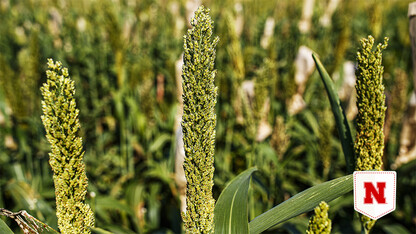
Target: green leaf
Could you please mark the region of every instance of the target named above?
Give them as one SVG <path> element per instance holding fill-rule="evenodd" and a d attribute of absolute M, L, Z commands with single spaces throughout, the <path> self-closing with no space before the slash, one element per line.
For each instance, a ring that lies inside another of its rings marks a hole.
<path fill-rule="evenodd" d="M 0 219 L 0 233 L 5 234 L 13 234 L 13 232 L 12 231 L 2 219 Z"/>
<path fill-rule="evenodd" d="M 115 210 L 119 212 L 124 212 L 128 214 L 132 215 L 134 212 L 131 207 L 127 205 L 119 200 L 115 199 L 114 198 L 109 196 L 104 196 L 106 197 L 97 197 L 96 202 L 96 210 L 102 211 L 102 212 Z"/>
<path fill-rule="evenodd" d="M 337 127 L 343 150 L 347 168 L 348 174 L 353 173 L 355 165 L 353 142 L 351 132 L 349 126 L 349 124 L 344 111 L 340 103 L 340 100 L 336 91 L 335 90 L 332 80 L 316 54 L 313 53 L 312 56 L 315 62 L 323 82 L 327 91 L 331 106 L 336 122 Z"/>
<path fill-rule="evenodd" d="M 214 212 L 214 217 L 215 233 L 242 233 L 240 234 L 248 233 L 249 228 L 248 225 L 248 217 L 247 204 L 248 190 L 250 181 L 250 177 L 253 172 L 257 170 L 256 168 L 250 168 L 240 174 L 232 180 L 229 183 L 220 195 L 216 204 Z"/>
<path fill-rule="evenodd" d="M 351 173 L 350 175 L 335 179 L 315 186 L 297 194 L 281 204 L 258 216 L 249 223 L 249 227 L 250 233 L 260 233 L 276 225 L 303 213 L 312 210 L 322 201 L 329 203 L 332 200 L 349 192 L 353 189 L 353 176 Z"/>
<path fill-rule="evenodd" d="M 152 142 L 152 143 L 149 148 L 149 152 L 153 153 L 161 149 L 164 145 L 166 143 L 170 141 L 171 141 L 172 137 L 168 134 L 163 134 L 159 136 L 158 136 L 156 140 Z"/>
<path fill-rule="evenodd" d="M 399 224 L 392 224 L 390 225 L 383 225 L 382 228 L 387 234 L 393 234 L 398 233 L 404 234 L 408 234 L 412 233 L 403 226 Z"/>
<path fill-rule="evenodd" d="M 91 230 L 92 233 L 95 234 L 112 234 L 112 232 L 107 231 L 101 228 L 96 227 L 92 227 Z"/>

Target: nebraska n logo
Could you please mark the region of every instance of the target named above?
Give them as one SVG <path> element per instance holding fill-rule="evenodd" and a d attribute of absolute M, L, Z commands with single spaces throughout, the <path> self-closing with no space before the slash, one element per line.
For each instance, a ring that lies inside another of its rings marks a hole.
<path fill-rule="evenodd" d="M 378 190 L 374 187 L 373 183 L 371 181 L 369 182 L 364 182 L 365 194 L 364 200 L 364 204 L 373 204 L 373 196 L 377 202 L 377 203 L 381 204 L 385 204 L 386 203 L 386 199 L 384 195 L 385 188 L 386 186 L 386 182 L 377 182 L 377 186 Z"/>
<path fill-rule="evenodd" d="M 358 212 L 367 216 L 373 219 L 377 219 L 395 210 L 396 196 L 396 172 L 392 171 L 355 171 L 353 177 L 354 175 L 354 209 Z"/>

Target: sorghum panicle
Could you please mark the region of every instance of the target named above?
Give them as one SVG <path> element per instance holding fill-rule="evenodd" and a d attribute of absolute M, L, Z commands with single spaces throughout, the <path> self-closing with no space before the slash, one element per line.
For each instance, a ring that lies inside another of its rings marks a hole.
<path fill-rule="evenodd" d="M 61 62 L 54 63 L 53 59 L 48 59 L 47 81 L 42 85 L 41 90 L 43 97 L 42 106 L 43 114 L 41 118 L 46 131 L 46 137 L 51 145 L 51 150 L 49 162 L 52 168 L 55 187 L 57 210 L 58 225 L 61 233 L 90 233 L 90 227 L 94 226 L 94 217 L 89 205 L 85 204 L 85 198 L 88 183 L 84 164 L 82 160 L 84 154 L 82 144 L 82 140 L 79 136 L 80 125 L 78 117 L 79 111 L 76 107 L 74 96 L 75 92 L 74 81 L 70 79 L 68 69 L 63 67 Z"/>
<path fill-rule="evenodd" d="M 186 192 L 186 212 L 183 216 L 185 227 L 187 233 L 210 233 L 213 229 L 213 222 L 215 201 L 212 195 L 214 168 L 214 154 L 215 132 L 216 120 L 215 109 L 217 90 L 214 84 L 214 78 L 216 73 L 214 69 L 215 51 L 215 47 L 219 39 L 211 40 L 213 23 L 209 15 L 209 9 L 200 6 L 191 22 L 192 27 L 184 37 L 184 62 L 182 74 L 183 100 L 183 111 L 182 126 L 183 130 L 185 155 L 184 168 L 187 183 Z"/>
<path fill-rule="evenodd" d="M 314 214 L 309 221 L 308 230 L 305 232 L 308 234 L 329 234 L 331 231 L 331 227 L 332 223 L 328 216 L 328 213 L 329 207 L 326 202 L 322 201 L 314 210 Z"/>
<path fill-rule="evenodd" d="M 361 44 L 362 48 L 358 51 L 357 55 L 358 67 L 356 71 L 357 81 L 356 85 L 358 114 L 357 117 L 357 132 L 355 144 L 356 166 L 356 170 L 360 171 L 365 170 L 381 170 L 384 145 L 384 135 L 383 130 L 386 110 L 385 101 L 384 86 L 382 82 L 383 78 L 382 52 L 387 46 L 388 39 L 386 37 L 384 43 L 377 45 L 377 49 L 373 52 L 374 39 L 371 35 L 366 39 L 362 39 Z"/>
<path fill-rule="evenodd" d="M 373 52 L 374 38 L 369 36 L 361 40 L 361 48 L 357 53 L 357 57 L 358 67 L 356 71 L 357 82 L 356 84 L 358 116 L 357 117 L 357 132 L 354 146 L 356 158 L 356 171 L 371 170 L 381 170 L 382 164 L 382 159 L 384 147 L 384 134 L 383 130 L 384 126 L 386 108 L 385 103 L 385 98 L 383 80 L 382 52 L 387 46 L 389 38 L 385 38 L 383 44 L 378 44 L 376 50 Z M 364 215 L 360 215 L 363 231 L 367 234 L 374 225 L 376 221 Z"/>

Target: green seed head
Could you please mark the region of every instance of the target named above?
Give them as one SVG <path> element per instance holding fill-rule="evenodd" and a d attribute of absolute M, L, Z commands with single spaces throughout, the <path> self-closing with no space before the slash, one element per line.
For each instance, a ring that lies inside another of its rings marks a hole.
<path fill-rule="evenodd" d="M 356 158 L 356 171 L 371 170 L 381 170 L 382 164 L 382 159 L 384 147 L 384 134 L 383 130 L 384 126 L 386 106 L 385 105 L 385 98 L 383 80 L 382 52 L 387 46 L 388 42 L 388 38 L 385 39 L 383 44 L 378 44 L 376 50 L 373 52 L 374 38 L 368 35 L 368 39 L 361 39 L 361 47 L 357 54 L 358 67 L 356 71 L 357 81 L 356 85 L 358 114 L 357 117 L 357 133 L 354 146 Z M 363 232 L 368 233 L 374 225 L 376 221 L 364 215 L 360 215 Z"/>
<path fill-rule="evenodd" d="M 75 92 L 74 81 L 70 79 L 68 69 L 63 67 L 61 62 L 54 63 L 52 59 L 48 59 L 47 81 L 42 85 L 41 90 L 43 97 L 42 105 L 43 115 L 41 116 L 46 132 L 46 137 L 51 145 L 51 150 L 49 163 L 52 167 L 57 207 L 58 226 L 62 233 L 90 233 L 90 227 L 94 226 L 94 217 L 89 205 L 85 204 L 85 198 L 88 183 L 85 171 L 85 166 L 82 160 L 83 156 L 82 140 L 79 136 L 80 125 L 78 117 L 79 111 L 76 107 L 74 96 Z"/>
<path fill-rule="evenodd" d="M 214 84 L 215 70 L 214 71 L 215 47 L 218 41 L 218 37 L 211 41 L 213 22 L 209 15 L 209 9 L 205 8 L 201 5 L 195 13 L 195 15 L 191 22 L 192 27 L 184 37 L 184 61 L 182 78 L 183 96 L 183 109 L 182 126 L 184 138 L 184 146 L 185 152 L 184 169 L 187 182 L 186 199 L 187 208 L 186 212 L 183 216 L 185 227 L 187 233 L 208 233 L 213 231 L 213 227 L 214 207 L 215 201 L 212 196 L 213 179 L 214 171 L 214 151 L 216 118 L 215 109 L 217 90 Z"/>
<path fill-rule="evenodd" d="M 326 202 L 322 201 L 314 210 L 314 214 L 309 221 L 308 229 L 306 232 L 309 234 L 322 233 L 327 234 L 331 232 L 331 221 L 328 216 L 328 213 L 329 207 Z"/>
<path fill-rule="evenodd" d="M 377 45 L 376 51 L 373 51 L 374 39 L 371 35 L 366 39 L 361 39 L 361 48 L 357 54 L 358 67 L 356 72 L 357 80 L 356 86 L 358 115 L 357 116 L 357 132 L 355 144 L 356 166 L 356 170 L 381 170 L 384 145 L 384 135 L 383 131 L 386 107 L 385 103 L 384 86 L 382 82 L 383 77 L 382 52 L 387 46 L 388 39 L 386 37 L 383 44 Z"/>

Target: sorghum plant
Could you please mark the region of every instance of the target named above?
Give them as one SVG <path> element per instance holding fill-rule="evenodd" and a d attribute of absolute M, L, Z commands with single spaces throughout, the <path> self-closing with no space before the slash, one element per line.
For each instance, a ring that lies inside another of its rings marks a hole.
<path fill-rule="evenodd" d="M 55 62 L 51 59 L 48 60 L 47 80 L 41 88 L 43 97 L 42 106 L 43 114 L 41 118 L 46 131 L 46 137 L 51 145 L 51 150 L 49 162 L 52 168 L 55 188 L 58 224 L 59 228 L 62 233 L 90 233 L 90 227 L 94 227 L 94 218 L 93 213 L 88 204 L 85 204 L 85 197 L 88 183 L 84 164 L 82 160 L 84 154 L 82 144 L 82 140 L 79 136 L 80 125 L 78 116 L 80 111 L 77 109 L 74 97 L 75 91 L 74 81 L 70 79 L 68 69 L 62 66 L 61 62 Z"/>
<path fill-rule="evenodd" d="M 216 71 L 214 69 L 215 51 L 215 47 L 219 39 L 211 40 L 213 24 L 209 14 L 209 10 L 201 6 L 195 13 L 195 15 L 191 22 L 192 27 L 184 37 L 184 60 L 182 79 L 183 77 L 183 116 L 182 123 L 185 154 L 184 167 L 185 175 L 187 183 L 186 192 L 186 212 L 183 216 L 185 227 L 187 233 L 210 233 L 213 229 L 214 208 L 215 202 L 212 195 L 214 168 L 214 154 L 215 132 L 216 120 L 215 109 L 217 90 L 214 84 L 214 79 Z"/>
<path fill-rule="evenodd" d="M 382 164 L 382 159 L 384 147 L 384 135 L 383 130 L 386 110 L 385 101 L 384 86 L 382 82 L 383 77 L 382 54 L 382 50 L 386 48 L 388 43 L 388 38 L 385 38 L 383 44 L 378 44 L 376 50 L 373 52 L 374 38 L 368 35 L 368 39 L 361 39 L 361 48 L 357 53 L 358 68 L 356 72 L 357 81 L 356 85 L 358 114 L 357 117 L 357 133 L 354 146 L 356 158 L 356 171 L 371 170 L 381 170 Z M 367 233 L 374 226 L 375 221 L 361 214 L 361 219 L 363 232 Z"/>

